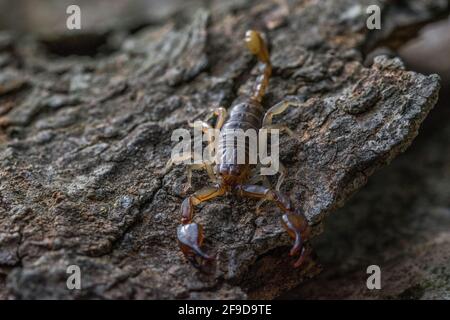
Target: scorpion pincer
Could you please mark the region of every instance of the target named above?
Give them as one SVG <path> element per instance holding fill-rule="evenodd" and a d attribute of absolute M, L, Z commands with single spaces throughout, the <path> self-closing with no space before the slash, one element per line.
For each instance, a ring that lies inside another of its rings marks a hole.
<path fill-rule="evenodd" d="M 298 257 L 294 264 L 294 268 L 300 266 L 306 257 L 304 242 L 309 236 L 309 227 L 307 219 L 299 209 L 294 208 L 289 198 L 280 192 L 280 187 L 285 175 L 285 169 L 280 165 L 281 172 L 275 189 L 269 187 L 250 183 L 252 169 L 256 166 L 247 163 L 241 164 L 219 161 L 214 169 L 211 164 L 205 163 L 201 167 L 206 169 L 211 179 L 217 183 L 213 186 L 206 187 L 196 192 L 184 200 L 181 206 L 181 224 L 177 230 L 177 236 L 180 248 L 184 255 L 193 265 L 201 270 L 209 261 L 214 260 L 213 256 L 209 255 L 202 250 L 203 234 L 202 226 L 194 222 L 194 207 L 203 202 L 228 193 L 232 193 L 245 197 L 259 199 L 258 207 L 265 200 L 275 203 L 283 213 L 281 220 L 283 226 L 294 242 L 290 255 Z M 257 57 L 261 73 L 257 78 L 251 94 L 237 99 L 232 105 L 229 116 L 224 108 L 215 109 L 216 122 L 215 129 L 240 129 L 244 130 L 251 129 L 259 130 L 263 128 L 269 130 L 274 128 L 292 133 L 286 126 L 271 123 L 273 116 L 283 113 L 289 106 L 299 106 L 302 102 L 295 98 L 290 98 L 275 105 L 265 112 L 261 102 L 267 87 L 272 70 L 268 49 L 260 33 L 250 29 L 245 36 L 245 43 L 250 52 Z M 200 123 L 204 131 L 211 128 L 208 122 L 204 121 Z M 190 186 L 192 167 L 188 167 L 188 186 Z M 219 144 L 226 148 L 231 148 L 225 143 Z M 260 176 L 262 181 L 268 178 Z"/>

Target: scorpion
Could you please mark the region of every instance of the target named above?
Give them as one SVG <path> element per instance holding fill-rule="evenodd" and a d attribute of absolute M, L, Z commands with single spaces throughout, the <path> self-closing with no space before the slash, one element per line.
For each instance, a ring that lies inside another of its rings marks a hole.
<path fill-rule="evenodd" d="M 205 168 L 212 180 L 216 182 L 214 186 L 206 187 L 197 191 L 183 201 L 181 207 L 181 224 L 177 229 L 177 236 L 180 249 L 188 261 L 195 267 L 201 270 L 208 262 L 213 261 L 215 257 L 204 252 L 201 247 L 204 239 L 203 227 L 193 221 L 194 215 L 194 207 L 205 201 L 230 193 L 243 197 L 258 199 L 257 211 L 262 202 L 267 200 L 276 204 L 283 213 L 281 220 L 283 226 L 294 243 L 290 251 L 290 256 L 299 256 L 292 266 L 299 267 L 307 255 L 304 244 L 310 233 L 308 221 L 300 209 L 294 207 L 288 197 L 280 192 L 280 187 L 286 174 L 284 167 L 280 164 L 280 174 L 275 189 L 268 187 L 267 177 L 261 176 L 255 178 L 265 181 L 265 185 L 252 184 L 251 172 L 256 165 L 247 163 L 241 164 L 220 161 L 213 168 L 211 163 L 191 164 L 188 168 L 188 189 L 191 184 L 192 170 L 193 166 Z M 257 77 L 252 90 L 252 94 L 238 97 L 232 104 L 228 116 L 226 109 L 222 107 L 217 108 L 211 116 L 216 116 L 215 129 L 255 129 L 277 129 L 292 134 L 287 126 L 272 123 L 273 116 L 281 114 L 290 106 L 300 106 L 300 102 L 294 98 L 288 99 L 274 105 L 265 112 L 261 103 L 269 82 L 272 70 L 268 48 L 261 33 L 254 30 L 248 30 L 245 34 L 245 42 L 247 49 L 258 59 L 258 68 L 261 73 Z M 202 130 L 214 129 L 206 120 L 200 122 Z M 230 148 L 229 144 L 223 143 L 223 148 Z M 225 139 L 222 135 L 220 139 Z"/>

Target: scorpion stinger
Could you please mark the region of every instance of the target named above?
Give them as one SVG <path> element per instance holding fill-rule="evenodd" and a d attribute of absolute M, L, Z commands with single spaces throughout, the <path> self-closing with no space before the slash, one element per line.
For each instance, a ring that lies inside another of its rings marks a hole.
<path fill-rule="evenodd" d="M 299 267 L 304 260 L 307 253 L 303 245 L 309 234 L 309 226 L 306 217 L 297 209 L 293 207 L 288 197 L 280 192 L 280 187 L 286 174 L 283 166 L 275 189 L 271 188 L 267 179 L 257 179 L 251 176 L 255 165 L 249 162 L 249 142 L 245 141 L 245 164 L 238 163 L 238 153 L 236 144 L 230 144 L 225 140 L 227 135 L 220 135 L 219 147 L 221 156 L 214 169 L 205 166 L 209 173 L 213 172 L 216 177 L 214 186 L 203 188 L 184 200 L 181 207 L 181 224 L 176 232 L 181 251 L 193 265 L 203 271 L 206 264 L 214 259 L 211 255 L 206 254 L 201 248 L 203 240 L 203 228 L 198 224 L 193 222 L 194 214 L 194 207 L 203 202 L 228 193 L 232 193 L 244 197 L 259 199 L 258 205 L 264 201 L 270 201 L 278 206 L 283 212 L 281 222 L 294 243 L 289 255 L 298 256 L 294 266 Z M 265 112 L 261 104 L 262 99 L 267 88 L 272 69 L 268 49 L 261 35 L 256 31 L 251 30 L 246 32 L 245 41 L 247 47 L 258 59 L 261 73 L 257 78 L 252 93 L 248 96 L 240 97 L 234 101 L 228 115 L 224 108 L 218 108 L 214 113 L 217 117 L 215 129 L 232 130 L 242 130 L 283 129 L 293 136 L 295 134 L 287 127 L 272 123 L 273 116 L 281 114 L 290 106 L 299 106 L 304 102 L 296 97 L 290 97 L 275 105 Z M 213 128 L 206 122 L 201 122 L 202 130 Z M 253 184 L 258 180 L 265 182 L 264 186 Z M 227 155 L 232 155 L 231 163 Z M 190 172 L 188 178 L 188 185 L 190 181 Z"/>

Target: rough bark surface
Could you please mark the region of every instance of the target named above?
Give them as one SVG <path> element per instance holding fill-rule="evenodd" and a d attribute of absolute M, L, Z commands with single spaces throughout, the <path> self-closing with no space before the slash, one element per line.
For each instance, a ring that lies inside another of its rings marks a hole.
<path fill-rule="evenodd" d="M 342 206 L 349 196 L 366 183 L 368 176 L 406 149 L 415 137 L 421 123 L 436 102 L 440 78 L 407 71 L 399 58 L 376 57 L 370 66 L 364 66 L 362 49 L 374 35 L 365 28 L 365 8 L 374 1 L 302 1 L 285 4 L 268 1 L 214 1 L 206 9 L 196 2 L 191 5 L 192 15 L 174 14 L 175 19 L 157 20 L 128 34 L 127 26 L 88 29 L 76 34 L 41 34 L 35 39 L 16 40 L 11 34 L 1 33 L 0 41 L 0 298 L 239 298 L 272 298 L 318 272 L 312 260 L 301 270 L 292 269 L 287 253 L 290 240 L 281 227 L 277 210 L 267 205 L 262 215 L 255 214 L 255 202 L 231 197 L 220 198 L 198 207 L 196 218 L 205 228 L 207 249 L 217 251 L 216 271 L 211 275 L 200 274 L 187 264 L 178 250 L 175 235 L 185 178 L 184 166 L 177 166 L 166 174 L 160 173 L 171 152 L 171 132 L 178 127 L 188 128 L 187 122 L 203 118 L 213 106 L 227 106 L 238 94 L 247 92 L 255 78 L 255 62 L 242 46 L 242 36 L 247 28 L 265 28 L 270 42 L 274 72 L 264 106 L 268 107 L 289 95 L 303 96 L 304 107 L 291 109 L 279 119 L 295 131 L 301 139 L 282 137 L 281 160 L 290 172 L 283 188 L 306 214 L 317 235 L 325 215 Z M 431 18 L 445 9 L 442 1 L 415 1 L 413 8 L 419 8 L 420 15 L 409 9 L 410 24 Z M 67 265 L 79 265 L 82 271 L 82 290 L 66 290 Z M 205 174 L 196 173 L 194 189 L 206 184 Z M 91 54 L 83 58 L 69 55 L 72 53 Z M 379 1 L 383 9 L 393 5 Z"/>
<path fill-rule="evenodd" d="M 450 50 L 450 21 L 448 17 L 435 23 L 428 24 L 419 36 L 402 48 L 399 52 L 406 64 L 415 70 L 440 72 L 441 80 L 441 88 L 438 102 L 421 127 L 420 133 L 410 148 L 385 168 L 374 174 L 364 188 L 342 208 L 335 212 L 337 218 L 325 220 L 323 234 L 314 239 L 314 245 L 325 272 L 285 294 L 281 298 L 300 299 L 450 299 L 450 121 L 450 62 L 448 58 Z M 366 281 L 368 276 L 366 272 L 367 266 L 377 264 L 381 269 L 381 290 L 367 290 Z"/>

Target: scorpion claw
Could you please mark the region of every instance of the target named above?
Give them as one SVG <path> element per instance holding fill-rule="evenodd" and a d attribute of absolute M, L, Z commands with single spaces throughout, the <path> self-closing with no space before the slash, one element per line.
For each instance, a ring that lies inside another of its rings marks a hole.
<path fill-rule="evenodd" d="M 300 267 L 303 263 L 306 256 L 305 252 L 306 252 L 305 248 L 303 247 L 302 247 L 299 258 L 296 260 L 294 264 L 293 263 L 294 268 L 296 268 Z"/>
<path fill-rule="evenodd" d="M 177 235 L 180 248 L 183 253 L 188 260 L 197 268 L 201 268 L 205 263 L 209 261 L 214 260 L 214 257 L 204 253 L 200 247 L 203 241 L 203 231 L 201 226 L 196 223 L 190 223 L 188 224 L 179 226 L 177 230 Z"/>
<path fill-rule="evenodd" d="M 294 262 L 294 267 L 299 267 L 303 262 L 306 255 L 305 253 L 306 251 L 303 245 L 303 239 L 306 235 L 302 234 L 307 230 L 308 225 L 306 220 L 303 215 L 296 213 L 289 213 L 282 216 L 282 222 L 283 226 L 286 230 L 291 238 L 294 239 L 294 244 L 290 251 L 290 256 L 294 256 L 299 255 L 299 257 L 295 263 Z"/>

